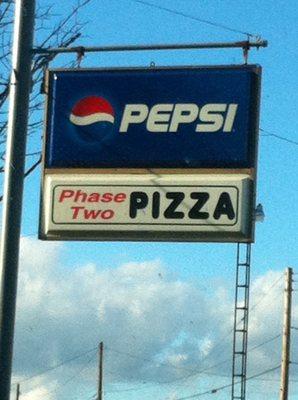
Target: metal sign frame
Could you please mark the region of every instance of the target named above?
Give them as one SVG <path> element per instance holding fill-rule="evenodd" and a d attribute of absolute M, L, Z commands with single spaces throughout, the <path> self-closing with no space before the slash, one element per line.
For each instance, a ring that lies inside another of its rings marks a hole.
<path fill-rule="evenodd" d="M 235 65 L 229 66 L 225 65 L 223 66 L 186 66 L 154 67 L 146 68 L 142 67 L 128 68 L 94 68 L 80 69 L 79 72 L 102 71 L 141 71 L 187 69 L 206 69 L 210 70 L 223 69 L 234 69 L 253 68 L 256 73 L 255 89 L 257 101 L 253 105 L 251 123 L 254 125 L 250 128 L 253 133 L 253 141 L 251 149 L 254 154 L 254 164 L 252 168 L 146 168 L 94 168 L 90 169 L 74 168 L 46 168 L 44 163 L 45 159 L 46 145 L 48 134 L 46 127 L 50 116 L 50 111 L 51 99 L 47 97 L 47 101 L 45 124 L 45 131 L 43 149 L 43 156 L 41 202 L 41 210 L 44 210 L 44 177 L 50 173 L 70 175 L 83 173 L 100 174 L 115 174 L 119 176 L 122 174 L 141 175 L 142 174 L 146 175 L 151 174 L 154 180 L 154 177 L 169 173 L 174 175 L 178 173 L 199 175 L 214 174 L 224 174 L 231 173 L 236 175 L 246 173 L 251 178 L 252 184 L 252 189 L 248 200 L 249 206 L 248 217 L 251 221 L 251 228 L 249 234 L 245 237 L 202 233 L 192 236 L 188 233 L 178 232 L 155 232 L 145 231 L 140 235 L 140 231 L 130 232 L 121 231 L 117 233 L 113 232 L 108 232 L 97 234 L 94 232 L 84 232 L 81 236 L 78 231 L 63 233 L 53 231 L 51 236 L 45 233 L 44 215 L 42 211 L 41 214 L 39 232 L 39 238 L 45 240 L 102 240 L 149 241 L 189 241 L 212 242 L 241 242 L 250 243 L 254 241 L 254 214 L 256 191 L 257 161 L 258 151 L 258 128 L 259 118 L 260 96 L 261 67 L 257 65 Z M 50 75 L 56 72 L 69 71 L 69 69 L 52 69 L 47 72 L 45 84 L 46 93 L 49 93 L 50 85 Z"/>

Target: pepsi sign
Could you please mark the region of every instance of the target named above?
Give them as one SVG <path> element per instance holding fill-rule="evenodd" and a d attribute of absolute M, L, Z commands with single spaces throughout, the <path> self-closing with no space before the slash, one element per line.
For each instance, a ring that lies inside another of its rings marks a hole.
<path fill-rule="evenodd" d="M 255 206 L 257 138 L 261 68 L 255 64 L 242 66 L 204 67 L 141 68 L 53 70 L 48 71 L 46 87 L 47 103 L 44 161 L 39 235 L 40 239 L 59 240 L 123 240 L 225 242 L 252 242 L 254 238 L 254 210 Z"/>
<path fill-rule="evenodd" d="M 51 70 L 48 74 L 47 92 L 48 100 L 46 129 L 45 168 L 232 168 L 253 168 L 256 163 L 256 141 L 261 67 L 254 65 L 220 67 L 111 69 L 91 70 Z"/>

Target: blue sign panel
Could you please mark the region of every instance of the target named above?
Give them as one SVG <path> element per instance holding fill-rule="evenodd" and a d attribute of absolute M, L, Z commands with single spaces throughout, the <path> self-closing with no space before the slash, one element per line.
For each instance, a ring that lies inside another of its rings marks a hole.
<path fill-rule="evenodd" d="M 49 70 L 48 89 L 48 102 L 46 131 L 45 168 L 250 168 L 255 166 L 256 135 L 259 104 L 259 92 L 261 67 L 253 65 L 243 66 L 213 67 L 125 69 L 77 70 Z"/>

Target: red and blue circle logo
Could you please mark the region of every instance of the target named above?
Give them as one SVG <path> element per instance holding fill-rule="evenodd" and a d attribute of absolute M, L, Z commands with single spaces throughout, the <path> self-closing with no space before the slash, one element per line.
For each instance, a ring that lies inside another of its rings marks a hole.
<path fill-rule="evenodd" d="M 80 126 L 84 126 L 93 124 L 97 122 L 107 122 L 114 123 L 114 112 L 113 108 L 109 102 L 105 99 L 101 97 L 97 96 L 88 96 L 78 101 L 74 106 L 71 112 L 70 121 L 74 124 Z"/>
<path fill-rule="evenodd" d="M 77 127 L 77 131 L 82 140 L 87 141 L 102 141 L 105 137 L 111 133 L 111 129 L 115 121 L 115 113 L 113 107 L 107 100 L 102 97 L 93 95 L 80 99 L 73 107 L 69 118 L 70 122 Z"/>

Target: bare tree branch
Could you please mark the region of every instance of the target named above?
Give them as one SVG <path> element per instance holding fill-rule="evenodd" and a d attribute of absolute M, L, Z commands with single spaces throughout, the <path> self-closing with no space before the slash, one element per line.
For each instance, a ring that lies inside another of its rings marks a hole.
<path fill-rule="evenodd" d="M 54 6 L 47 6 L 38 9 L 36 18 L 37 20 L 35 31 L 38 32 L 38 37 L 42 38 L 40 43 L 35 47 L 66 47 L 70 46 L 81 36 L 81 32 L 85 25 L 79 17 L 79 12 L 92 0 L 78 0 L 68 15 L 61 17 L 54 13 Z M 0 1 L 0 160 L 4 161 L 0 169 L 0 174 L 4 172 L 5 149 L 8 111 L 8 101 L 10 85 L 12 35 L 14 14 L 13 3 L 4 3 Z M 41 113 L 44 100 L 40 88 L 43 82 L 44 74 L 50 63 L 55 58 L 55 54 L 49 55 L 35 55 L 32 66 L 32 93 L 30 101 L 29 111 L 28 136 L 33 136 L 37 134 L 41 137 L 43 124 L 43 113 Z M 26 154 L 26 157 L 39 157 L 24 174 L 25 177 L 29 176 L 41 163 L 41 151 L 31 151 Z M 0 203 L 3 199 L 3 195 L 0 195 Z M 74 66 L 75 60 L 70 64 Z M 57 21 L 54 26 L 52 21 Z"/>
<path fill-rule="evenodd" d="M 39 32 L 38 37 L 42 41 L 35 47 L 67 47 L 73 44 L 81 35 L 84 24 L 79 17 L 79 13 L 83 7 L 87 5 L 92 0 L 78 0 L 69 13 L 65 16 L 60 18 L 54 11 L 54 6 L 48 6 L 37 9 L 37 15 L 36 32 Z M 0 159 L 5 159 L 5 148 L 7 125 L 7 118 L 8 108 L 7 104 L 9 95 L 10 83 L 11 61 L 10 63 L 13 23 L 13 3 L 3 3 L 0 1 Z M 44 72 L 54 58 L 55 54 L 49 55 L 35 55 L 32 66 L 32 92 L 30 104 L 30 116 L 34 122 L 29 121 L 28 128 L 28 135 L 34 135 L 41 131 L 43 124 L 41 111 L 43 107 L 43 98 L 40 90 L 44 77 Z M 0 167 L 0 173 L 3 172 L 3 167 Z M 53 20 L 55 23 L 53 28 Z"/>
<path fill-rule="evenodd" d="M 27 170 L 24 174 L 25 177 L 29 176 L 37 167 L 41 162 L 41 155 L 40 158 Z M 0 203 L 3 199 L 3 195 L 0 195 Z"/>

